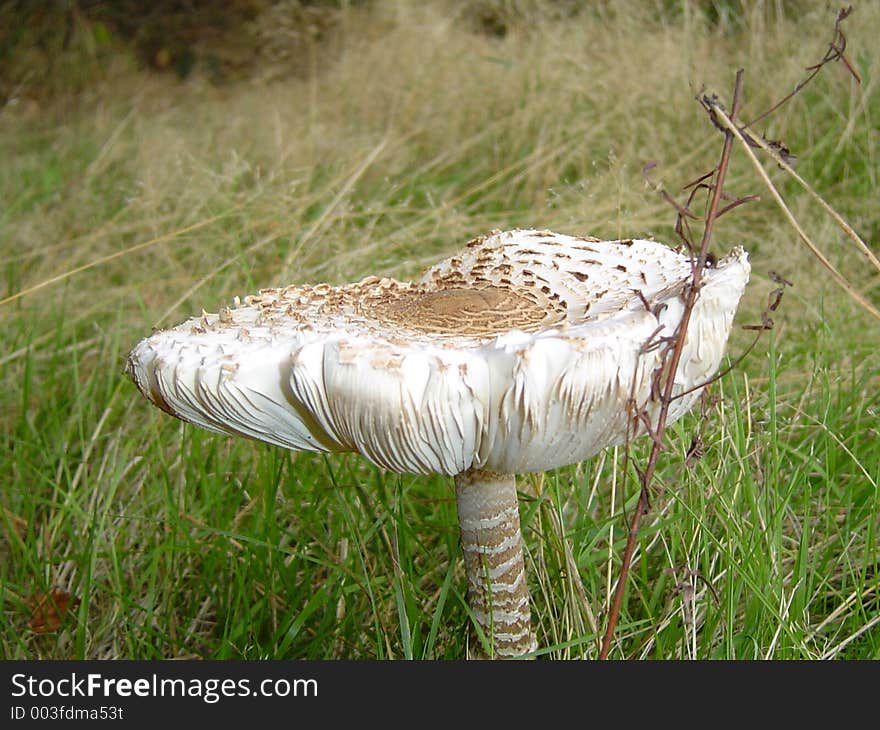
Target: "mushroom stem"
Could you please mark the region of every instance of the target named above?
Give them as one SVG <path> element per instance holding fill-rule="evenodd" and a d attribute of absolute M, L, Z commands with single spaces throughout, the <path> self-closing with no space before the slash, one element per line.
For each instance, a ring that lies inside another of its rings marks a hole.
<path fill-rule="evenodd" d="M 523 655 L 536 649 L 536 641 L 531 629 L 529 598 L 523 555 L 515 476 L 474 469 L 454 476 L 462 546 L 468 583 L 468 597 L 470 608 L 483 635 L 477 639 L 476 647 L 484 647 L 486 651 L 469 651 L 469 655 L 490 658 L 509 658 Z"/>

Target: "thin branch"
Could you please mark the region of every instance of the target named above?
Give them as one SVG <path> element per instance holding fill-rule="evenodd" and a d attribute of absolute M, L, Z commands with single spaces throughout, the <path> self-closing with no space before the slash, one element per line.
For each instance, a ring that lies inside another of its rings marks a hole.
<path fill-rule="evenodd" d="M 727 131 L 725 138 L 711 199 L 707 212 L 698 256 L 692 272 L 691 284 L 687 290 L 684 308 L 670 355 L 668 368 L 664 368 L 667 373 L 651 450 L 646 468 L 640 478 L 641 488 L 637 507 L 631 521 L 627 543 L 624 551 L 620 573 L 615 589 L 606 629 L 602 642 L 599 659 L 607 659 L 619 615 L 623 592 L 635 548 L 642 516 L 647 513 L 649 506 L 649 486 L 655 473 L 672 397 L 674 374 L 678 369 L 691 316 L 701 287 L 702 277 L 728 167 L 734 139 L 733 132 Z M 743 70 L 736 72 L 731 117 L 735 119 L 741 104 Z"/>
<path fill-rule="evenodd" d="M 861 78 L 853 66 L 845 56 L 846 44 L 846 38 L 841 29 L 841 24 L 852 12 L 854 8 L 850 6 L 840 10 L 837 16 L 831 41 L 823 58 L 816 64 L 805 69 L 811 72 L 805 79 L 798 83 L 792 91 L 760 115 L 743 126 L 746 128 L 751 127 L 758 122 L 768 117 L 798 94 L 805 86 L 811 82 L 828 63 L 840 60 L 857 82 L 861 84 Z"/>
<path fill-rule="evenodd" d="M 699 217 L 691 211 L 685 206 L 681 206 L 678 202 L 657 183 L 652 180 L 648 173 L 656 167 L 656 161 L 649 161 L 643 166 L 642 173 L 646 183 L 670 205 L 675 208 L 680 216 L 689 218 L 693 220 L 699 220 Z"/>
<path fill-rule="evenodd" d="M 848 235 L 855 241 L 872 264 L 877 265 L 877 258 L 837 213 L 792 171 L 791 164 L 796 158 L 781 140 L 758 139 L 747 130 L 749 126 L 768 117 L 801 91 L 830 62 L 840 60 L 857 82 L 861 82 L 858 73 L 845 56 L 846 40 L 840 25 L 853 12 L 850 6 L 837 14 L 833 36 L 824 57 L 816 64 L 807 69 L 810 73 L 793 91 L 747 125 L 738 126 L 736 120 L 742 101 L 742 70 L 737 70 L 731 113 L 727 113 L 717 97 L 701 93 L 698 99 L 706 110 L 713 125 L 725 135 L 719 166 L 682 188 L 690 191 L 686 203 L 682 205 L 648 177 L 656 163 L 648 163 L 642 171 L 646 181 L 677 213 L 675 231 L 693 255 L 694 251 L 689 221 L 696 218 L 690 209 L 697 192 L 706 189 L 711 195 L 705 218 L 699 252 L 693 265 L 690 285 L 684 291 L 685 304 L 681 320 L 672 338 L 662 338 L 652 347 L 665 346 L 662 362 L 655 372 L 652 384 L 652 397 L 660 401 L 656 427 L 646 424 L 652 445 L 646 469 L 636 469 L 641 487 L 637 507 L 630 522 L 629 533 L 598 658 L 606 660 L 619 615 L 623 592 L 632 560 L 642 517 L 650 509 L 649 492 L 661 449 L 670 405 L 674 400 L 705 386 L 729 372 L 753 349 L 763 331 L 774 328 L 771 313 L 777 310 L 785 288 L 792 283 L 771 271 L 769 276 L 779 287 L 771 292 L 759 325 L 743 327 L 759 331 L 753 342 L 736 362 L 714 377 L 682 394 L 673 397 L 674 375 L 678 368 L 691 315 L 701 287 L 703 271 L 710 256 L 708 251 L 715 220 L 746 202 L 757 200 L 757 196 L 731 198 L 723 190 L 734 140 L 741 142 L 763 180 L 803 240 L 849 294 L 876 316 L 880 313 L 843 278 L 804 233 L 749 147 L 761 148 L 768 152 L 780 166 L 795 177 L 831 214 Z M 639 413 L 633 415 L 633 421 L 644 420 L 647 414 Z M 722 200 L 733 201 L 719 209 Z"/>
<path fill-rule="evenodd" d="M 744 204 L 752 202 L 756 202 L 760 200 L 760 197 L 756 195 L 750 195 L 737 199 L 717 212 L 716 218 L 719 218 L 728 212 Z"/>
<path fill-rule="evenodd" d="M 725 129 L 726 133 L 735 136 L 740 143 L 764 183 L 788 220 L 790 224 L 794 227 L 802 241 L 822 264 L 841 288 L 875 318 L 880 319 L 880 311 L 846 279 L 817 247 L 800 225 L 771 180 L 735 122 L 732 114 L 728 115 L 713 99 L 706 102 L 712 106 L 714 119 Z"/>
<path fill-rule="evenodd" d="M 865 242 L 837 211 L 818 194 L 791 166 L 784 157 L 773 146 L 762 139 L 751 138 L 755 145 L 768 153 L 781 168 L 798 182 L 805 191 L 811 195 L 832 218 L 841 229 L 858 247 L 862 253 L 875 269 L 880 273 L 880 260 Z"/>

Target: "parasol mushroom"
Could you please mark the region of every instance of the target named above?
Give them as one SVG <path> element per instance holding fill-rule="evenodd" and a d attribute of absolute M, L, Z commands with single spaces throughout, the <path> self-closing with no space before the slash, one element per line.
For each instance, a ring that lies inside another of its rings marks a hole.
<path fill-rule="evenodd" d="M 660 339 L 674 334 L 681 318 L 694 260 L 657 242 L 638 240 L 607 241 L 534 230 L 513 230 L 480 237 L 412 282 L 373 277 L 340 287 L 324 284 L 267 289 L 215 314 L 205 314 L 142 340 L 129 355 L 127 371 L 143 394 L 165 412 L 212 431 L 242 435 L 294 450 L 359 453 L 378 466 L 396 472 L 453 475 L 471 611 L 483 635 L 487 656 L 516 657 L 534 650 L 514 474 L 541 471 L 584 460 L 604 448 L 646 432 L 646 421 L 654 423 L 661 404 L 652 380 L 664 361 Z M 749 272 L 748 255 L 739 247 L 705 271 L 675 379 L 669 422 L 686 413 L 699 395 L 699 386 L 717 370 Z"/>

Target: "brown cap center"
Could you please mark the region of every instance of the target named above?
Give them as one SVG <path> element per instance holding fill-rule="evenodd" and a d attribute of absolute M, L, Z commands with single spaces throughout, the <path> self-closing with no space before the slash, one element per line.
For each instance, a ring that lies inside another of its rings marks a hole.
<path fill-rule="evenodd" d="M 510 289 L 492 286 L 482 286 L 478 288 L 448 288 L 439 290 L 425 291 L 417 288 L 394 292 L 392 297 L 363 300 L 361 309 L 364 314 L 380 321 L 419 332 L 463 336 L 493 336 L 514 329 L 534 331 L 561 319 L 559 313 L 552 308 L 546 308 L 531 298 Z"/>

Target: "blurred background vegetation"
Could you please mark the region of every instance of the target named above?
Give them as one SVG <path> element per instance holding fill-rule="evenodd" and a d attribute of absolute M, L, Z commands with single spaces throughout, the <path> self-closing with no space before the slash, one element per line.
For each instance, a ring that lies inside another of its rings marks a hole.
<path fill-rule="evenodd" d="M 340 52 L 339 23 L 348 8 L 375 5 L 377 0 L 167 0 L 145 3 L 134 0 L 52 0 L 36 3 L 25 0 L 8 0 L 0 4 L 0 103 L 15 98 L 74 92 L 112 73 L 112 64 L 121 57 L 140 68 L 174 74 L 183 79 L 197 72 L 217 84 L 244 79 L 308 73 L 317 62 L 322 66 Z M 456 19 L 463 31 L 496 37 L 587 14 L 610 22 L 629 13 L 635 5 L 607 0 L 472 0 L 462 3 L 447 2 L 443 12 Z M 694 5 L 710 24 L 727 32 L 739 32 L 760 3 L 749 0 L 707 0 Z M 639 2 L 639 11 L 671 23 L 681 19 L 688 5 L 678 0 Z M 771 22 L 774 15 L 797 16 L 810 8 L 810 0 L 778 0 L 761 9 Z"/>

